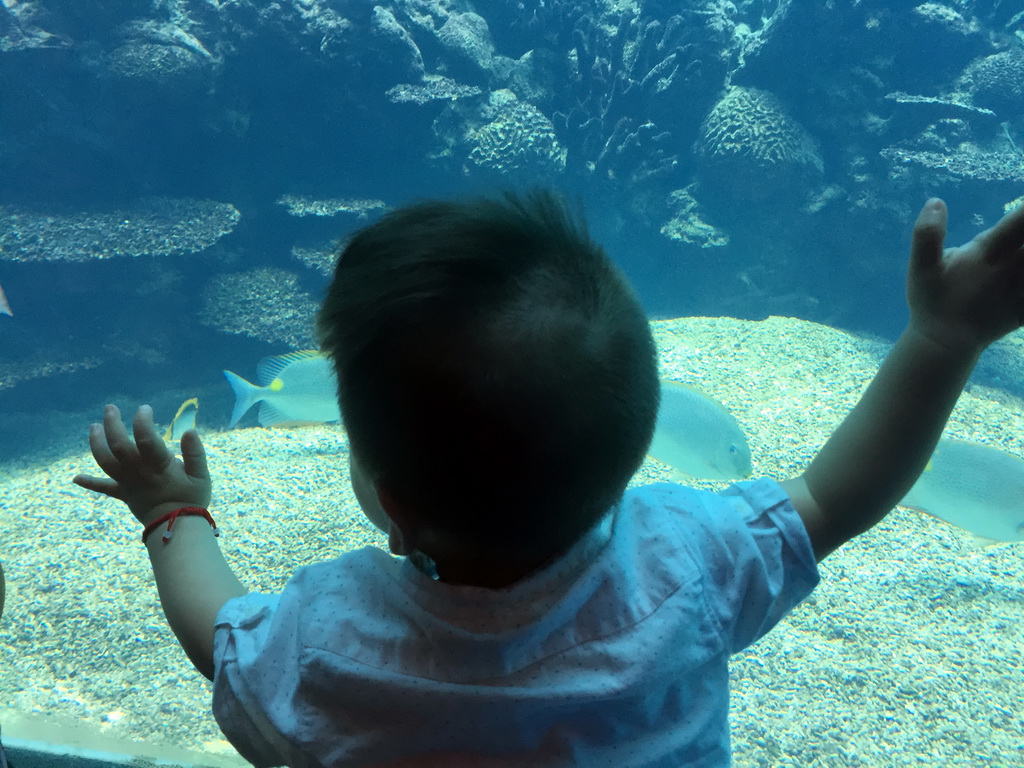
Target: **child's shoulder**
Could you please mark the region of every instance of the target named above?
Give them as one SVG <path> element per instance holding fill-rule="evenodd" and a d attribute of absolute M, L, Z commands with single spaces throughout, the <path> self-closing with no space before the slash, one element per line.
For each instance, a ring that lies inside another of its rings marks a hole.
<path fill-rule="evenodd" d="M 713 531 L 731 530 L 758 524 L 757 521 L 775 510 L 789 507 L 789 498 L 784 489 L 774 480 L 766 478 L 738 482 L 717 492 L 669 482 L 664 482 L 630 488 L 623 497 L 623 508 L 639 527 L 663 534 L 674 528 L 687 537 L 704 536 Z"/>
<path fill-rule="evenodd" d="M 628 488 L 623 498 L 625 502 L 652 507 L 668 507 L 682 511 L 691 511 L 698 512 L 724 505 L 734 506 L 737 498 L 754 508 L 770 507 L 788 501 L 788 495 L 775 480 L 768 478 L 740 481 L 718 491 L 701 489 L 674 482 L 661 482 Z"/>

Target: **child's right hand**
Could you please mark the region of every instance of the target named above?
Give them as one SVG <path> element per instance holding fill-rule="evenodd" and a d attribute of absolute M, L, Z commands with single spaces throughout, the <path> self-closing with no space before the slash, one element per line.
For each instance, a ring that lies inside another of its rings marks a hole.
<path fill-rule="evenodd" d="M 148 405 L 140 406 L 133 421 L 134 440 L 128 435 L 116 406 L 106 405 L 103 424 L 91 424 L 89 436 L 90 447 L 97 464 L 110 477 L 106 478 L 83 475 L 74 476 L 73 482 L 84 488 L 125 502 L 138 520 L 146 525 L 172 509 L 188 506 L 208 507 L 211 498 L 212 487 L 204 450 L 198 434 L 194 429 L 186 431 L 181 440 L 182 459 L 177 459 L 154 428 L 152 409 Z"/>
<path fill-rule="evenodd" d="M 1021 326 L 1024 315 L 1024 204 L 1005 215 L 994 227 L 980 233 L 964 246 L 943 249 L 948 210 L 941 200 L 931 199 L 925 205 L 918 217 L 914 230 L 906 296 L 911 312 L 910 327 L 951 352 L 977 354 L 990 343 Z"/>

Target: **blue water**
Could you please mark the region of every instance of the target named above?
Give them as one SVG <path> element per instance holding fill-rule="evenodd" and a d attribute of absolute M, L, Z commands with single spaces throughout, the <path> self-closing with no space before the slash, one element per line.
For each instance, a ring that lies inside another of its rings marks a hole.
<path fill-rule="evenodd" d="M 375 216 L 294 217 L 277 202 L 281 196 L 378 199 L 392 207 L 416 199 L 546 184 L 557 187 L 584 209 L 594 234 L 628 274 L 652 318 L 722 314 L 751 320 L 781 314 L 892 339 L 905 321 L 902 281 L 912 220 L 927 196 L 940 195 L 950 204 L 950 243 L 961 242 L 998 219 L 1006 203 L 1024 193 L 1024 13 L 1010 0 L 819 2 L 815 0 L 636 0 L 454 0 L 450 3 L 336 1 L 44 0 L 0 5 L 0 279 L 14 317 L 0 316 L 0 459 L 9 459 L 63 436 L 53 425 L 29 434 L 33 414 L 95 412 L 106 399 L 164 402 L 171 412 L 180 393 L 202 392 L 206 424 L 224 426 L 232 405 L 222 369 L 251 372 L 260 358 L 292 348 L 255 330 L 259 318 L 284 312 L 286 300 L 265 295 L 252 301 L 253 332 L 227 333 L 203 298 L 223 275 L 270 267 L 288 271 L 315 302 L 328 278 L 291 258 L 290 250 L 343 237 Z M 233 205 L 242 216 L 230 232 L 200 251 L 68 261 L 48 257 L 47 242 L 34 242 L 29 262 L 17 245 L 28 220 L 69 221 L 83 213 L 123 210 L 155 197 L 208 200 Z M 673 240 L 661 231 L 679 213 L 670 196 L 687 189 L 697 204 L 694 215 L 727 243 Z M 732 147 L 718 154 L 706 120 L 738 88 L 768 111 L 740 110 L 723 130 Z M 439 77 L 463 96 L 414 102 L 395 98 L 396 88 L 423 89 Z M 505 148 L 485 144 L 485 127 L 502 122 Z M 516 95 L 519 112 L 492 106 L 506 91 Z M 1021 380 L 988 374 L 1011 393 L 1024 391 Z M 68 423 L 66 432 L 81 434 L 83 419 Z M 559 154 L 539 150 L 552 136 Z"/>
<path fill-rule="evenodd" d="M 961 2 L 922 13 L 911 3 L 866 2 L 829 11 L 807 2 L 674 3 L 522 2 L 461 3 L 423 15 L 411 1 L 382 7 L 346 2 L 284 3 L 256 14 L 257 3 L 209 4 L 182 1 L 151 4 L 51 2 L 3 10 L 0 202 L 18 210 L 58 216 L 89 210 L 111 210 L 154 195 L 232 203 L 242 215 L 236 228 L 205 253 L 130 257 L 107 261 L 21 263 L 9 244 L 0 256 L 0 277 L 16 316 L 1 318 L 0 357 L 4 364 L 72 360 L 88 351 L 108 360 L 84 375 L 33 376 L 33 393 L 0 390 L 14 409 L 92 403 L 108 394 L 112 379 L 131 397 L 160 388 L 218 383 L 219 372 L 287 347 L 229 335 L 198 322 L 204 289 L 220 274 L 273 265 L 293 272 L 314 299 L 325 283 L 288 256 L 295 243 L 342 236 L 364 222 L 352 216 L 292 218 L 274 202 L 282 195 L 377 198 L 392 206 L 422 197 L 551 183 L 582 203 L 597 236 L 626 270 L 652 317 L 723 314 L 754 319 L 781 313 L 892 338 L 904 320 L 901 279 L 910 222 L 925 197 L 941 193 L 952 205 L 951 239 L 962 239 L 997 217 L 1019 190 L 1021 180 L 968 178 L 884 156 L 886 149 L 954 153 L 962 140 L 1011 160 L 1024 142 L 1024 99 L 1009 72 L 1006 98 L 961 79 L 971 64 L 994 52 L 1019 53 L 1021 20 L 1004 1 Z M 725 93 L 726 84 L 773 94 L 781 111 L 805 132 L 820 160 L 820 170 L 708 162 L 700 150 L 702 122 Z M 565 156 L 564 164 L 472 161 L 467 133 L 487 123 L 486 100 L 506 88 L 545 118 Z M 672 216 L 670 193 L 695 188 L 701 218 L 729 237 L 729 244 L 709 247 L 672 241 L 658 231 Z M 437 74 L 480 93 L 467 98 L 397 103 L 386 95 L 397 86 L 414 86 Z M 999 110 L 988 115 L 947 105 L 900 104 L 885 97 L 896 92 Z M 136 298 L 139 289 L 169 276 L 163 288 Z M 120 362 L 110 348 L 140 350 Z"/>

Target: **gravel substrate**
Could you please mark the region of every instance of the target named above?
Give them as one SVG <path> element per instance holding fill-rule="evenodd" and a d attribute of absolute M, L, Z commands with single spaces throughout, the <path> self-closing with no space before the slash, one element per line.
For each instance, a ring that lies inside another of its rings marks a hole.
<path fill-rule="evenodd" d="M 902 509 L 822 563 L 822 586 L 771 634 L 733 660 L 732 725 L 737 766 L 1021 766 L 1024 724 L 1018 713 L 1024 694 L 1024 550 L 1021 545 L 977 546 L 968 534 L 924 515 Z M 164 623 L 137 525 L 122 505 L 86 493 L 69 483 L 75 472 L 97 472 L 84 450 L 54 461 L 0 465 L 0 555 L 8 576 L 8 608 L 0 625 L 0 687 L 5 736 L 17 735 L 18 723 L 69 722 L 105 738 L 202 750 L 211 762 L 230 762 L 231 753 L 209 714 L 210 686 L 192 669 Z M 878 365 L 880 345 L 822 326 L 780 317 L 758 322 L 695 318 L 655 322 L 666 377 L 692 384 L 725 403 L 748 433 L 756 474 L 786 478 L 800 471 L 853 403 Z M 278 590 L 297 567 L 367 544 L 383 546 L 383 538 L 362 517 L 348 484 L 345 435 L 336 426 L 281 430 L 256 428 L 203 434 L 216 480 L 214 508 L 226 555 L 252 590 Z M 953 437 L 984 441 L 1024 457 L 1024 419 L 1020 401 L 998 390 L 974 387 L 961 400 L 947 433 Z M 670 479 L 670 469 L 648 460 L 634 482 Z"/>

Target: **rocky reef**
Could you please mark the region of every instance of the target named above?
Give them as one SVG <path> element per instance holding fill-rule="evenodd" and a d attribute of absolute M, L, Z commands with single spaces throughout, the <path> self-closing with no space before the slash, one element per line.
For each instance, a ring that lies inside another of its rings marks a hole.
<path fill-rule="evenodd" d="M 127 293 L 162 297 L 175 308 L 203 302 L 202 321 L 179 310 L 173 328 L 161 317 L 139 355 L 155 365 L 174 358 L 174 333 L 251 342 L 272 353 L 311 342 L 296 318 L 309 312 L 344 237 L 394 204 L 419 197 L 508 186 L 555 185 L 583 202 L 658 314 L 798 312 L 813 321 L 871 325 L 877 315 L 852 297 L 893 280 L 892 251 L 923 198 L 945 196 L 956 219 L 987 226 L 1021 190 L 1024 137 L 1024 12 L 1005 0 L 823 3 L 812 0 L 493 0 L 382 0 L 372 3 L 303 0 L 210 2 L 203 0 L 24 0 L 0 7 L 0 278 L 17 314 L 3 322 L 2 353 L 14 364 L 41 348 L 70 366 L 83 358 L 81 328 L 95 328 L 98 346 L 130 348 L 123 322 L 92 315 L 95 303 L 139 310 Z M 59 331 L 47 341 L 30 330 L 35 317 Z M 682 280 L 654 278 L 681 265 L 687 265 Z M 63 313 L 51 317 L 55 291 Z"/>

